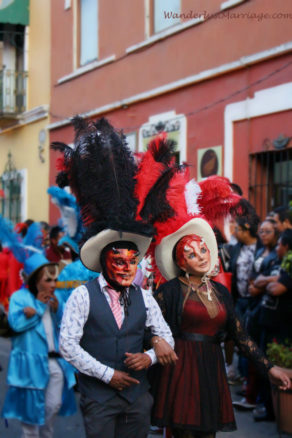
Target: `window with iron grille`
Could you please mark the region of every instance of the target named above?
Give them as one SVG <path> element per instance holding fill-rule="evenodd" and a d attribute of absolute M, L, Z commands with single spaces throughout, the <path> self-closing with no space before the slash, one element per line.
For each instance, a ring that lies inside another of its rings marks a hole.
<path fill-rule="evenodd" d="M 22 171 L 18 171 L 15 167 L 13 161 L 11 152 L 9 152 L 7 162 L 4 168 L 4 172 L 0 177 L 0 190 L 1 194 L 0 201 L 0 212 L 2 216 L 11 220 L 15 224 L 22 220 L 22 192 L 23 188 L 22 186 L 24 181 Z"/>
<path fill-rule="evenodd" d="M 264 218 L 268 212 L 281 205 L 286 206 L 292 199 L 292 147 L 287 149 L 268 151 L 252 154 L 249 156 L 249 200 L 254 207 L 261 218 Z"/>
<path fill-rule="evenodd" d="M 12 175 L 3 175 L 0 179 L 0 185 L 3 192 L 4 196 L 1 201 L 1 212 L 2 216 L 8 218 L 15 224 L 21 221 L 21 186 L 22 178 L 19 173 L 16 173 Z"/>

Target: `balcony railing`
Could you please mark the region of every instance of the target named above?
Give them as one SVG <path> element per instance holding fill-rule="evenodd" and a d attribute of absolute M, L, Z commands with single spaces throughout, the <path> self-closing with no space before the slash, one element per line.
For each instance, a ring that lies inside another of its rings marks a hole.
<path fill-rule="evenodd" d="M 5 69 L 0 70 L 0 118 L 14 118 L 18 115 L 26 110 L 26 99 L 27 81 L 28 73 L 24 71 L 17 71 Z"/>

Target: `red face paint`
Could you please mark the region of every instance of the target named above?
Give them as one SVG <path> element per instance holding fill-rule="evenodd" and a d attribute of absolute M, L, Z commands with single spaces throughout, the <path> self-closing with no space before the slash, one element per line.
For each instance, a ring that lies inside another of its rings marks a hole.
<path fill-rule="evenodd" d="M 189 235 L 183 237 L 178 243 L 176 249 L 176 260 L 177 264 L 181 269 L 190 274 L 196 276 L 202 276 L 209 271 L 210 265 L 210 252 L 206 244 L 199 236 L 195 235 Z"/>
<path fill-rule="evenodd" d="M 138 258 L 136 250 L 120 249 L 112 249 L 106 253 L 105 259 L 106 269 L 108 277 L 112 282 L 124 287 L 129 287 L 132 283 L 135 277 L 137 269 L 138 262 Z"/>

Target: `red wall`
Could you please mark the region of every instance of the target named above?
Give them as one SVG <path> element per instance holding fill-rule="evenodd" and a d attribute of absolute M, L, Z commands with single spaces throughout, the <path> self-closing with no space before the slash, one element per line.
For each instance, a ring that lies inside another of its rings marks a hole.
<path fill-rule="evenodd" d="M 182 113 L 187 116 L 187 160 L 192 166 L 192 175 L 196 177 L 196 165 L 197 149 L 211 146 L 224 145 L 224 112 L 226 105 L 252 97 L 256 91 L 271 87 L 291 81 L 292 65 L 275 74 L 271 74 L 291 61 L 292 55 L 287 55 L 238 71 L 192 86 L 149 100 L 106 114 L 113 125 L 118 128 L 123 128 L 126 133 L 134 131 L 138 132 L 140 126 L 149 120 L 149 116 L 173 110 L 178 114 Z M 234 181 L 243 187 L 246 197 L 248 188 L 248 154 L 262 149 L 263 139 L 267 137 L 274 139 L 281 133 L 290 135 L 291 117 L 291 112 L 284 112 L 235 123 L 234 136 Z M 62 128 L 51 131 L 51 141 L 61 141 L 69 143 L 73 141 L 73 133 L 70 125 Z M 54 184 L 55 172 L 55 160 L 56 154 L 52 152 L 51 157 L 50 184 Z M 255 86 L 251 87 L 232 98 L 228 98 L 232 93 L 245 88 L 256 81 L 260 82 Z M 57 210 L 52 207 L 50 221 L 55 222 L 57 215 Z M 225 100 L 218 104 L 219 100 Z"/>
<path fill-rule="evenodd" d="M 261 20 L 244 18 L 212 18 L 201 24 L 190 28 L 131 54 L 126 54 L 127 47 L 144 41 L 144 2 L 126 0 L 122 2 L 108 1 L 100 1 L 100 60 L 112 54 L 118 58 L 114 63 L 106 65 L 62 84 L 57 84 L 57 80 L 73 71 L 73 10 L 64 11 L 64 2 L 52 0 L 52 91 L 51 110 L 53 122 L 81 112 L 85 112 L 104 105 L 200 72 L 279 45 L 292 40 L 292 27 L 289 19 L 265 19 Z M 251 2 L 244 2 L 225 13 L 238 14 L 284 13 L 290 11 L 286 0 L 259 0 Z M 205 2 L 201 0 L 194 6 L 190 0 L 184 0 L 182 10 L 203 11 L 212 12 L 219 11 L 221 2 L 217 0 Z"/>

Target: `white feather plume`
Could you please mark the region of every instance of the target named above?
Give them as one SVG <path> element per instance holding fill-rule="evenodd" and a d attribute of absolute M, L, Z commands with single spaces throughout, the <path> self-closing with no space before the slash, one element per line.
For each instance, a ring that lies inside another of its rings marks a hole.
<path fill-rule="evenodd" d="M 187 207 L 187 210 L 188 214 L 200 214 L 200 209 L 198 203 L 198 198 L 201 192 L 201 189 L 197 182 L 193 179 L 192 179 L 186 184 L 185 189 L 185 199 Z"/>

